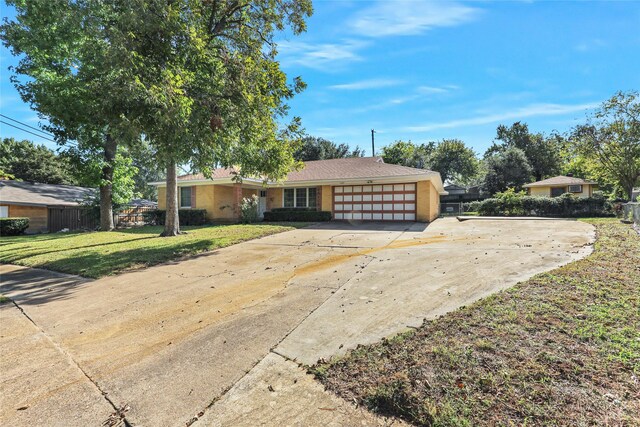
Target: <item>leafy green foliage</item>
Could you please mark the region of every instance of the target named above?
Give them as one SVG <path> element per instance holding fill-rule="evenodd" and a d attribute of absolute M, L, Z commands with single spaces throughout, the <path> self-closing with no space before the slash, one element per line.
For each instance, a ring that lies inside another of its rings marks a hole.
<path fill-rule="evenodd" d="M 532 170 L 523 151 L 517 148 L 508 148 L 497 153 L 485 158 L 487 173 L 485 177 L 483 187 L 490 195 L 511 188 L 520 190 L 524 184 L 530 182 L 532 174 Z"/>
<path fill-rule="evenodd" d="M 569 193 L 554 198 L 538 196 L 527 196 L 525 192 L 515 192 L 512 188 L 504 192 L 497 193 L 494 198 L 485 199 L 474 206 L 478 213 L 483 216 L 528 216 L 551 217 L 604 217 L 613 215 L 613 207 L 603 196 L 583 197 L 578 197 Z"/>
<path fill-rule="evenodd" d="M 467 147 L 463 141 L 456 139 L 443 139 L 441 142 L 437 143 L 428 161 L 429 169 L 439 172 L 443 181 L 463 181 L 468 180 L 477 174 L 479 169 L 476 154 L 471 148 Z"/>
<path fill-rule="evenodd" d="M 540 133 L 533 134 L 529 132 L 527 123 L 516 122 L 510 127 L 503 125 L 498 126 L 496 140 L 502 142 L 499 144 L 494 143 L 485 153 L 485 157 L 502 152 L 510 148 L 516 148 L 522 150 L 531 169 L 531 172 L 537 182 L 545 177 L 553 176 L 558 174 L 561 168 L 561 151 L 563 143 L 563 139 L 560 135 L 554 134 L 550 136 L 546 136 Z"/>
<path fill-rule="evenodd" d="M 37 145 L 30 141 L 26 140 L 17 141 L 13 138 L 4 138 L 0 144 L 0 169 L 6 174 L 12 175 L 14 179 L 50 184 L 60 184 L 75 185 L 76 181 L 73 176 L 71 169 L 71 165 L 67 158 L 58 155 L 53 151 L 42 145 Z"/>
<path fill-rule="evenodd" d="M 410 141 L 404 141 L 398 140 L 387 146 L 382 148 L 382 157 L 385 163 L 389 163 L 418 168 L 427 168 L 429 164 L 429 160 L 434 148 L 434 143 L 423 144 L 419 145 L 415 144 Z"/>
<path fill-rule="evenodd" d="M 624 194 L 627 200 L 631 199 L 634 186 L 640 184 L 640 95 L 636 90 L 626 93 L 620 92 L 605 102 L 589 118 L 587 124 L 578 126 L 573 131 L 572 140 L 576 145 L 577 152 L 588 159 L 591 167 L 609 181 L 615 183 Z"/>
<path fill-rule="evenodd" d="M 11 218 L 0 218 L 0 236 L 13 236 L 23 234 L 29 225 L 29 218 L 23 217 L 15 217 Z"/>
<path fill-rule="evenodd" d="M 332 159 L 350 157 L 362 157 L 365 152 L 358 147 L 351 151 L 347 144 L 337 144 L 323 138 L 307 136 L 302 138 L 300 147 L 296 149 L 293 155 L 296 160 L 301 161 L 308 161 Z"/>

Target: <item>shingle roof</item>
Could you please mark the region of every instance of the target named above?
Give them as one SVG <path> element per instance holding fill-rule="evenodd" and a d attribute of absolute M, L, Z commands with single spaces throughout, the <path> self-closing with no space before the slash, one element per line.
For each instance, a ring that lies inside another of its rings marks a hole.
<path fill-rule="evenodd" d="M 348 179 L 355 179 L 378 178 L 408 176 L 420 176 L 431 175 L 436 172 L 386 163 L 380 157 L 354 157 L 304 162 L 304 169 L 288 173 L 285 182 L 314 181 Z M 212 178 L 230 178 L 238 172 L 234 168 L 226 169 L 222 168 L 213 170 Z M 179 181 L 201 180 L 206 179 L 202 173 L 179 176 Z"/>
<path fill-rule="evenodd" d="M 89 188 L 65 185 L 46 184 L 20 181 L 4 180 L 0 182 L 0 203 L 7 204 L 15 204 L 45 206 L 75 206 L 79 204 L 78 202 L 89 196 L 94 195 L 96 190 Z"/>
<path fill-rule="evenodd" d="M 525 185 L 523 186 L 527 188 L 530 187 L 548 186 L 561 185 L 571 185 L 594 184 L 598 184 L 597 182 L 585 180 L 581 178 L 566 176 L 557 176 Z"/>

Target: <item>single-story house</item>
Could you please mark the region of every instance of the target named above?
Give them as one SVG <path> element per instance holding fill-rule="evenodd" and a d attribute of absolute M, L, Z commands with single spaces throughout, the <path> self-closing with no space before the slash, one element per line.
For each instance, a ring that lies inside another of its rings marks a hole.
<path fill-rule="evenodd" d="M 487 196 L 481 190 L 480 186 L 476 186 L 466 187 L 454 184 L 449 184 L 444 186 L 445 191 L 449 194 L 440 197 L 440 203 L 455 203 L 475 201 L 487 198 Z"/>
<path fill-rule="evenodd" d="M 95 193 L 95 189 L 66 185 L 59 185 L 9 180 L 0 180 L 0 217 L 26 217 L 30 219 L 27 233 L 35 233 L 53 231 L 57 231 L 63 228 L 76 229 L 83 219 L 78 216 L 77 209 L 81 201 Z"/>
<path fill-rule="evenodd" d="M 240 183 L 236 178 L 238 172 L 232 168 L 220 168 L 213 171 L 209 178 L 201 174 L 191 174 L 178 177 L 179 207 L 183 209 L 195 208 L 206 210 L 207 219 L 211 221 L 237 221 L 240 216 L 240 206 L 243 198 L 255 195 L 259 197 L 259 212 L 261 216 L 266 211 L 277 208 L 308 208 L 331 212 L 333 220 L 412 221 L 430 222 L 439 216 L 439 195 L 446 194 L 439 172 L 384 163 L 380 157 L 357 157 L 306 162 L 301 170 L 290 172 L 283 182 L 267 182 L 258 178 L 243 178 Z M 149 183 L 158 187 L 158 209 L 166 209 L 166 182 Z"/>
<path fill-rule="evenodd" d="M 598 182 L 590 181 L 575 177 L 571 175 L 565 176 L 558 176 L 535 182 L 523 185 L 527 190 L 528 194 L 532 196 L 541 196 L 556 197 L 566 193 L 571 193 L 579 197 L 591 197 L 598 188 Z"/>

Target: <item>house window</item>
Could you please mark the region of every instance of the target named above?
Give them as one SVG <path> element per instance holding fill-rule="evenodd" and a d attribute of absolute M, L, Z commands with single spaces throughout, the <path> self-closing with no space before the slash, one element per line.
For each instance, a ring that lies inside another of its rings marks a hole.
<path fill-rule="evenodd" d="M 0 206 L 0 218 L 6 218 L 9 216 L 8 211 L 8 206 Z"/>
<path fill-rule="evenodd" d="M 283 206 L 288 207 L 305 208 L 307 207 L 314 208 L 317 206 L 316 199 L 316 194 L 317 189 L 314 187 L 310 188 L 288 188 L 284 189 L 283 196 Z"/>
<path fill-rule="evenodd" d="M 568 191 L 571 193 L 582 193 L 582 185 L 571 185 L 568 187 Z"/>
<path fill-rule="evenodd" d="M 566 192 L 566 188 L 564 187 L 554 187 L 556 188 L 551 188 L 551 197 L 556 197 L 560 196 Z"/>
<path fill-rule="evenodd" d="M 190 187 L 179 187 L 180 191 L 180 208 L 192 208 L 191 204 L 192 188 Z"/>

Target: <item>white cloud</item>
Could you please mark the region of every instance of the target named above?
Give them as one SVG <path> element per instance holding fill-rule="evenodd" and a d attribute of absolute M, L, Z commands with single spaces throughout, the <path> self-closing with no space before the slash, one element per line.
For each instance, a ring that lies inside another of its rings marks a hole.
<path fill-rule="evenodd" d="M 350 25 L 355 33 L 371 37 L 378 37 L 402 35 L 417 35 L 434 28 L 456 26 L 471 21 L 479 15 L 480 9 L 470 7 L 456 2 L 434 1 L 417 1 L 403 0 L 393 1 L 383 0 L 377 2 L 371 7 L 356 14 Z"/>
<path fill-rule="evenodd" d="M 335 85 L 329 86 L 330 89 L 345 90 L 355 90 L 372 89 L 390 87 L 399 85 L 403 83 L 401 80 L 393 79 L 370 79 L 366 80 L 362 80 L 349 83 Z"/>
<path fill-rule="evenodd" d="M 584 41 L 574 46 L 574 50 L 581 52 L 586 52 L 590 51 L 607 46 L 607 43 L 600 39 L 593 39 Z"/>
<path fill-rule="evenodd" d="M 518 120 L 530 117 L 539 116 L 548 116 L 563 115 L 583 111 L 597 107 L 600 103 L 592 103 L 573 105 L 568 105 L 545 103 L 547 104 L 534 104 L 510 111 L 506 112 L 496 113 L 438 123 L 429 123 L 422 125 L 405 127 L 404 130 L 414 132 L 429 132 L 435 130 L 473 126 L 497 123 L 509 120 Z"/>
<path fill-rule="evenodd" d="M 351 62 L 363 60 L 357 52 L 368 44 L 364 42 L 353 40 L 347 40 L 339 44 L 333 43 L 324 43 L 316 44 L 298 41 L 291 41 L 283 40 L 278 43 L 279 59 L 284 65 L 291 64 L 298 65 L 310 68 L 321 69 L 327 70 L 327 66 L 343 65 Z"/>

